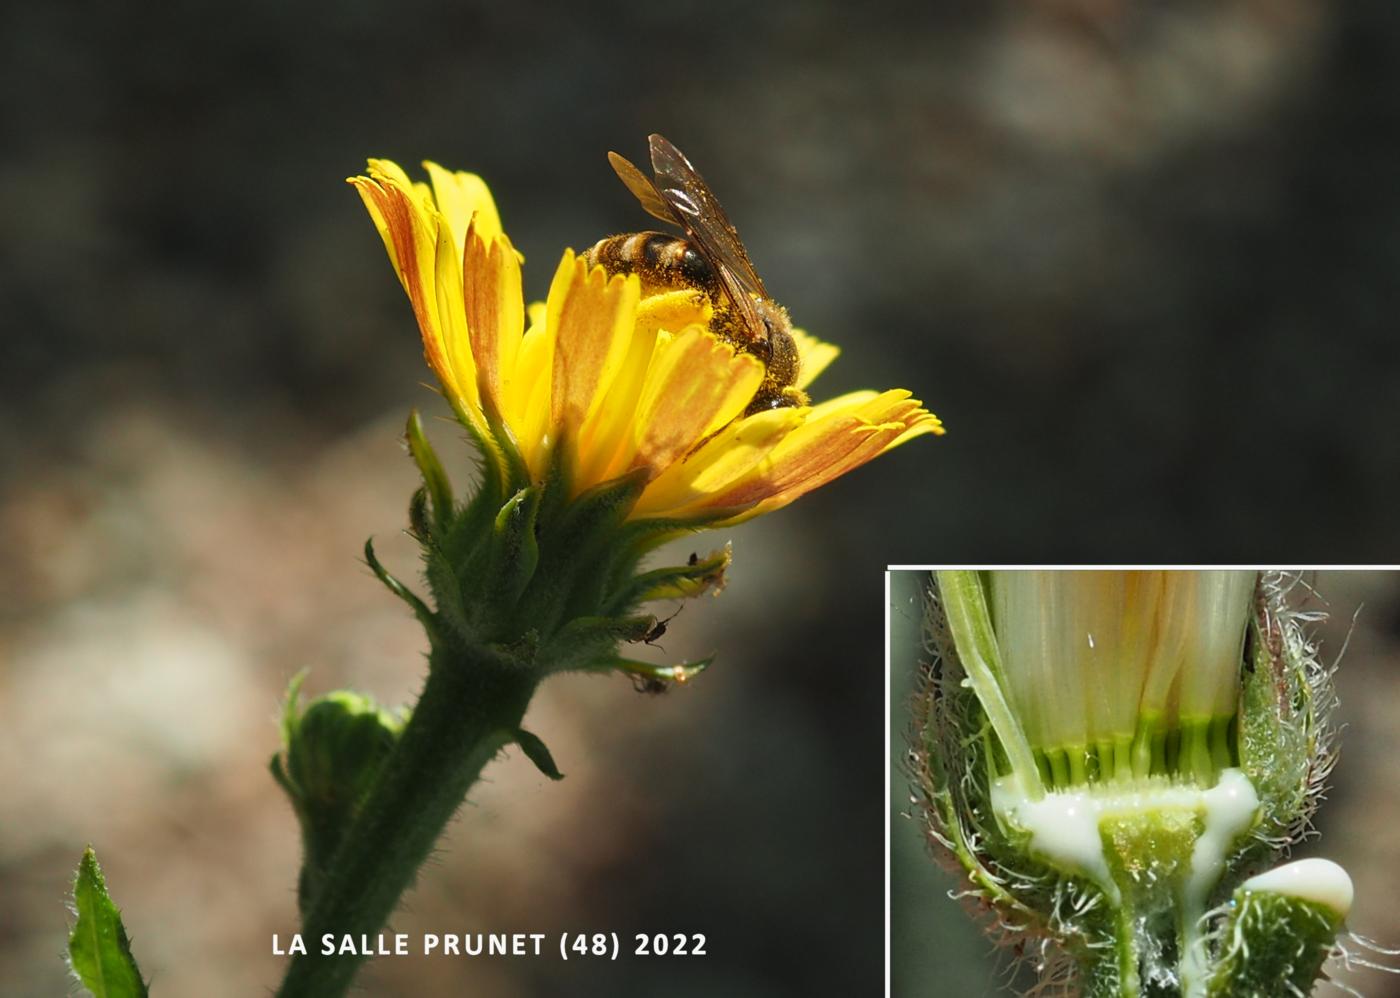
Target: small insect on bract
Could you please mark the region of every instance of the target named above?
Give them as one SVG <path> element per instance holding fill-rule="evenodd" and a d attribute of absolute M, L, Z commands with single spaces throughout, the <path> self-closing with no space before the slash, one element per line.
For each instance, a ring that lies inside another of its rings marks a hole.
<path fill-rule="evenodd" d="M 731 222 L 711 191 L 685 156 L 659 133 L 649 136 L 654 181 L 618 153 L 608 153 L 615 172 L 650 215 L 684 230 L 684 238 L 653 231 L 616 235 L 600 240 L 583 255 L 590 264 L 601 264 L 612 273 L 637 273 L 643 296 L 689 288 L 703 295 L 711 307 L 710 331 L 737 350 L 753 355 L 764 364 L 766 375 L 746 411 L 751 413 L 766 409 L 807 405 L 807 395 L 795 386 L 799 372 L 799 356 L 787 311 L 770 298 Z"/>
<path fill-rule="evenodd" d="M 669 692 L 671 686 L 670 682 L 654 677 L 648 677 L 633 675 L 632 680 L 634 689 L 637 693 L 651 695 L 661 695 Z"/>
<path fill-rule="evenodd" d="M 682 604 L 669 616 L 663 619 L 651 618 L 655 621 L 648 630 L 640 639 L 645 644 L 654 646 L 666 633 L 670 622 L 676 618 L 684 608 Z"/>

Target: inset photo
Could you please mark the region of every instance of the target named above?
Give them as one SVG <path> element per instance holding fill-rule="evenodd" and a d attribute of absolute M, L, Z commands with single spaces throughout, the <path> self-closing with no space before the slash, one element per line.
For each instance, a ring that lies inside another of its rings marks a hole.
<path fill-rule="evenodd" d="M 1400 787 L 1393 761 L 1400 750 L 1400 573 L 1377 570 L 956 568 L 893 568 L 888 575 L 888 637 L 891 705 L 890 994 L 896 996 L 1053 994 L 1222 998 L 1396 993 L 1400 923 L 1392 901 L 1400 889 Z"/>

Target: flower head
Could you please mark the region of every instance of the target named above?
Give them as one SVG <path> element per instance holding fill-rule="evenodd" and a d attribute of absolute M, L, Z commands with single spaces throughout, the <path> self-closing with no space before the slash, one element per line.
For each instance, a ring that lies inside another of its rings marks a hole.
<path fill-rule="evenodd" d="M 427 358 L 455 411 L 499 468 L 522 485 L 562 475 L 572 496 L 630 475 L 643 485 L 629 516 L 704 525 L 735 522 L 779 507 L 917 435 L 942 433 L 941 423 L 905 390 L 855 392 L 815 405 L 744 413 L 766 373 L 761 362 L 718 339 L 710 330 L 710 306 L 703 296 L 680 290 L 642 297 L 636 276 L 611 275 L 566 250 L 543 304 L 523 305 L 520 257 L 504 233 L 489 190 L 479 177 L 426 164 L 431 183 L 414 182 L 393 162 L 371 159 L 367 175 L 350 179 L 368 207 L 417 317 Z M 804 390 L 838 354 L 836 348 L 798 331 L 801 375 L 795 386 Z"/>

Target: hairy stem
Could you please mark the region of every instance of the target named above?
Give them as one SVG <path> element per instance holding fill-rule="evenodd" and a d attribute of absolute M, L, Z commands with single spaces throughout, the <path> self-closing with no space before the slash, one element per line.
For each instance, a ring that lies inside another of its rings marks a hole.
<path fill-rule="evenodd" d="M 378 934 L 486 764 L 506 744 L 513 741 L 538 680 L 537 674 L 486 648 L 433 653 L 425 688 L 399 741 L 388 758 L 358 816 L 331 861 L 303 923 L 302 932 L 309 953 L 291 958 L 278 998 L 336 998 L 346 992 L 365 957 L 357 953 L 320 955 L 322 936 L 332 935 L 337 950 L 344 935 L 353 936 L 358 950 L 361 936 Z"/>

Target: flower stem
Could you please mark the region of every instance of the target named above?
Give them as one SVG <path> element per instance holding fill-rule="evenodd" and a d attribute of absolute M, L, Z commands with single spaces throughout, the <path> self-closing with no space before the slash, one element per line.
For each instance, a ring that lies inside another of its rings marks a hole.
<path fill-rule="evenodd" d="M 539 678 L 535 672 L 487 648 L 434 650 L 424 690 L 404 731 L 332 861 L 304 921 L 301 934 L 309 953 L 291 958 L 278 998 L 336 998 L 346 992 L 365 956 L 358 953 L 321 955 L 322 937 L 329 933 L 338 952 L 342 938 L 351 936 L 359 950 L 361 936 L 378 934 L 483 768 L 505 744 L 513 741 Z"/>

